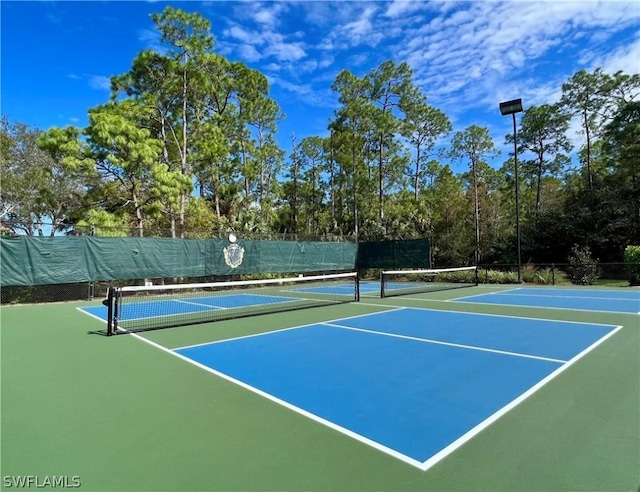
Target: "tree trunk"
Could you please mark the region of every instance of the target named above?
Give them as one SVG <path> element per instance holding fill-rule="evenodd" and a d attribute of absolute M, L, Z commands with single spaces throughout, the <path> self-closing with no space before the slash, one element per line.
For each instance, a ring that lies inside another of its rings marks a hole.
<path fill-rule="evenodd" d="M 420 147 L 419 143 L 416 147 L 416 162 L 414 182 L 414 189 L 415 199 L 417 203 L 419 196 L 419 178 L 420 154 Z"/>
<path fill-rule="evenodd" d="M 182 108 L 182 118 L 183 122 L 182 135 L 181 164 L 181 169 L 183 176 L 188 176 L 187 159 L 187 75 L 186 68 L 183 72 Z M 181 186 L 179 209 L 179 233 L 181 238 L 184 238 L 185 226 L 185 206 L 187 198 L 184 191 Z"/>
<path fill-rule="evenodd" d="M 543 162 L 541 157 L 537 167 L 537 182 L 536 199 L 536 203 L 535 208 L 536 216 L 539 214 L 541 206 L 541 184 L 542 174 Z"/>
<path fill-rule="evenodd" d="M 358 213 L 357 186 L 357 164 L 355 148 L 353 148 L 352 151 L 353 180 L 353 204 L 354 226 L 354 234 L 357 242 L 359 236 Z"/>
<path fill-rule="evenodd" d="M 379 218 L 382 222 L 384 219 L 384 169 L 383 150 L 383 146 L 384 140 L 382 134 L 379 141 L 379 163 L 378 167 L 379 195 Z"/>
<path fill-rule="evenodd" d="M 586 156 L 587 176 L 589 191 L 593 194 L 593 181 L 591 167 L 591 149 L 590 134 L 587 115 L 586 110 L 584 113 L 584 123 L 586 139 Z"/>
<path fill-rule="evenodd" d="M 478 265 L 480 261 L 480 234 L 479 211 L 479 204 L 478 193 L 477 176 L 476 169 L 475 160 L 472 160 L 472 165 L 474 188 L 474 200 L 475 204 L 474 208 L 475 214 L 475 251 L 474 255 L 475 259 L 475 264 Z"/>

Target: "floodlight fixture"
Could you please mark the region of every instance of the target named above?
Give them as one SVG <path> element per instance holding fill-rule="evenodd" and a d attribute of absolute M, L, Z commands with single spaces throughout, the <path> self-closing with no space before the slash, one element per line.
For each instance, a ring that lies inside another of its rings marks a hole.
<path fill-rule="evenodd" d="M 499 105 L 500 111 L 503 116 L 512 115 L 513 121 L 514 162 L 515 197 L 516 232 L 517 268 L 518 283 L 522 283 L 521 239 L 519 215 L 520 217 L 519 194 L 518 161 L 517 160 L 517 146 L 516 113 L 523 112 L 522 99 L 515 99 L 509 101 L 501 102 Z"/>
<path fill-rule="evenodd" d="M 523 100 L 519 99 L 512 100 L 500 103 L 499 108 L 500 106 L 500 111 L 503 116 L 517 113 L 523 111 L 522 101 Z"/>

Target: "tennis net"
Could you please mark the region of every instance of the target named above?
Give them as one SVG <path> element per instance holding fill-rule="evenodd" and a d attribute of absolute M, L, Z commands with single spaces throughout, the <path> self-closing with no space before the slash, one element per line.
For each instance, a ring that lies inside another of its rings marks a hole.
<path fill-rule="evenodd" d="M 110 287 L 105 303 L 108 310 L 107 334 L 111 335 L 202 323 L 256 315 L 350 302 L 359 301 L 359 286 L 357 272 L 274 279 L 169 285 Z"/>
<path fill-rule="evenodd" d="M 412 270 L 384 271 L 381 274 L 381 298 L 403 295 L 465 287 L 474 286 L 478 284 L 477 277 L 477 270 L 476 266 L 466 267 L 434 269 Z"/>

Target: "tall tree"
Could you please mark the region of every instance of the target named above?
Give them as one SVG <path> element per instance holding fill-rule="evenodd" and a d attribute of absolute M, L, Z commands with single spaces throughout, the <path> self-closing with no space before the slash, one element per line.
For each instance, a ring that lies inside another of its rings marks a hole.
<path fill-rule="evenodd" d="M 148 120 L 149 108 L 133 100 L 118 102 L 111 102 L 92 109 L 89 113 L 90 125 L 83 131 L 86 138 L 82 139 L 80 133 L 53 129 L 44 134 L 40 141 L 41 145 L 52 153 L 62 156 L 62 160 L 70 171 L 101 177 L 103 192 L 111 194 L 115 190 L 120 207 L 129 210 L 135 221 L 135 228 L 137 235 L 144 236 L 145 219 L 149 216 L 156 216 L 162 211 L 161 198 L 173 194 L 186 185 L 184 176 L 179 172 L 171 172 L 161 161 L 162 143 L 151 135 L 150 129 L 144 128 L 144 122 Z"/>
<path fill-rule="evenodd" d="M 11 123 L 7 117 L 0 119 L 0 184 L 0 224 L 9 229 L 31 235 L 36 234 L 41 235 L 45 233 L 43 227 L 44 223 L 50 223 L 50 235 L 69 227 L 73 221 L 82 202 L 86 180 L 67 172 L 59 157 L 50 155 L 39 147 L 38 142 L 43 132 L 19 122 Z"/>
<path fill-rule="evenodd" d="M 475 250 L 473 242 L 473 226 L 469 224 L 466 218 L 468 216 L 464 193 L 462 180 L 454 174 L 450 166 L 446 164 L 438 174 L 428 191 L 431 196 L 429 204 L 433 211 L 433 229 L 432 246 L 434 264 L 441 267 L 465 265 Z"/>
<path fill-rule="evenodd" d="M 592 73 L 582 70 L 578 71 L 566 82 L 562 86 L 562 96 L 559 104 L 569 115 L 580 117 L 582 129 L 586 140 L 586 149 L 585 160 L 588 189 L 592 193 L 594 189 L 591 156 L 591 149 L 598 122 L 598 118 L 605 104 L 603 93 L 607 79 L 606 74 L 599 68 Z"/>
<path fill-rule="evenodd" d="M 194 74 L 198 72 L 199 64 L 199 58 L 207 51 L 213 49 L 213 37 L 210 32 L 210 22 L 198 13 L 187 13 L 181 10 L 170 7 L 166 7 L 161 14 L 152 14 L 152 18 L 160 34 L 160 42 L 164 43 L 168 48 L 166 56 L 173 61 L 173 69 L 168 80 L 177 90 L 179 96 L 173 125 L 176 138 L 174 142 L 178 153 L 182 175 L 190 180 L 194 171 L 188 158 L 190 151 L 189 127 L 194 108 L 199 105 L 192 88 L 191 77 L 197 80 Z M 184 236 L 186 202 L 191 191 L 190 187 L 180 189 L 178 218 L 180 238 Z"/>
<path fill-rule="evenodd" d="M 325 193 L 322 172 L 323 166 L 325 159 L 323 142 L 321 138 L 316 136 L 307 137 L 300 142 L 298 157 L 300 164 L 300 169 L 303 180 L 301 184 L 300 196 L 302 201 L 307 234 L 317 234 L 320 225 L 319 218 L 323 205 L 323 201 Z"/>
<path fill-rule="evenodd" d="M 369 115 L 372 107 L 366 97 L 366 88 L 364 82 L 347 70 L 342 70 L 332 85 L 332 89 L 338 93 L 341 106 L 335 113 L 335 119 L 329 124 L 332 135 L 332 142 L 336 150 L 334 156 L 341 168 L 341 176 L 348 185 L 340 184 L 341 189 L 349 189 L 351 196 L 343 198 L 343 203 L 351 203 L 352 218 L 350 231 L 358 238 L 360 231 L 360 202 L 368 198 L 366 171 L 369 158 L 370 149 L 367 143 L 367 137 L 371 135 L 372 125 Z"/>
<path fill-rule="evenodd" d="M 369 73 L 362 82 L 364 86 L 366 98 L 372 103 L 368 114 L 372 120 L 372 130 L 376 140 L 371 143 L 371 148 L 375 150 L 377 165 L 378 197 L 378 217 L 380 221 L 384 222 L 385 190 L 399 184 L 404 166 L 399 142 L 397 137 L 401 131 L 401 121 L 398 114 L 402 107 L 408 106 L 419 98 L 419 91 L 412 83 L 412 70 L 406 62 L 396 65 L 394 61 L 388 60 Z"/>
<path fill-rule="evenodd" d="M 417 200 L 421 188 L 424 184 L 424 179 L 430 175 L 429 164 L 434 156 L 434 150 L 437 140 L 446 135 L 453 129 L 448 117 L 441 111 L 428 105 L 425 98 L 421 97 L 416 101 L 408 101 L 403 107 L 405 114 L 403 125 L 403 133 L 413 147 L 413 169 L 411 173 L 415 199 Z"/>
<path fill-rule="evenodd" d="M 563 153 L 571 150 L 572 146 L 566 134 L 569 127 L 570 116 L 561 112 L 558 106 L 545 104 L 538 106 L 533 106 L 525 110 L 517 137 L 518 146 L 517 150 L 519 154 L 530 152 L 536 157 L 531 160 L 527 160 L 522 163 L 523 170 L 534 177 L 536 193 L 535 208 L 536 215 L 540 212 L 542 192 L 542 178 L 547 174 L 555 176 L 570 162 L 569 156 Z M 513 144 L 514 135 L 506 135 L 506 143 Z"/>
<path fill-rule="evenodd" d="M 452 145 L 450 155 L 454 160 L 468 160 L 472 175 L 474 211 L 475 237 L 475 252 L 474 254 L 475 264 L 479 264 L 481 258 L 480 243 L 480 214 L 478 190 L 479 186 L 478 173 L 478 169 L 480 165 L 486 163 L 487 159 L 497 156 L 499 153 L 496 149 L 493 141 L 486 127 L 480 127 L 476 125 L 471 125 L 464 130 L 455 134 L 452 141 Z"/>
<path fill-rule="evenodd" d="M 633 217 L 633 226 L 629 228 L 630 235 L 629 242 L 637 241 L 640 231 L 640 101 L 633 101 L 624 105 L 614 118 L 604 127 L 603 138 L 604 151 L 609 158 L 610 164 L 615 171 L 611 180 L 614 188 L 613 192 L 615 196 L 621 199 L 628 210 L 628 216 Z"/>

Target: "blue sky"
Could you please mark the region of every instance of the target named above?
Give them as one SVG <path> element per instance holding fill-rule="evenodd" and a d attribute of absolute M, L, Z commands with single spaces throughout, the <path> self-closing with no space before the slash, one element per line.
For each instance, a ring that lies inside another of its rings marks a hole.
<path fill-rule="evenodd" d="M 619 0 L 545 1 L 380 1 L 162 2 L 106 1 L 98 2 L 46 1 L 29 2 L 1 1 L 1 112 L 10 118 L 45 130 L 53 126 L 86 125 L 88 109 L 109 99 L 109 76 L 126 72 L 137 53 L 158 45 L 158 36 L 149 15 L 169 5 L 200 13 L 211 21 L 217 52 L 261 71 L 270 80 L 272 96 L 287 116 L 279 125 L 279 142 L 289 152 L 292 133 L 298 142 L 307 135 L 325 136 L 327 124 L 338 104 L 330 86 L 336 75 L 345 67 L 360 77 L 387 59 L 409 62 L 414 71 L 414 80 L 428 97 L 429 103 L 449 115 L 457 132 L 472 124 L 487 126 L 507 159 L 503 136 L 511 131 L 511 120 L 499 115 L 498 102 L 521 97 L 525 106 L 556 102 L 563 82 L 580 69 L 592 70 L 599 66 L 611 74 L 620 69 L 630 74 L 640 72 L 640 2 Z"/>

